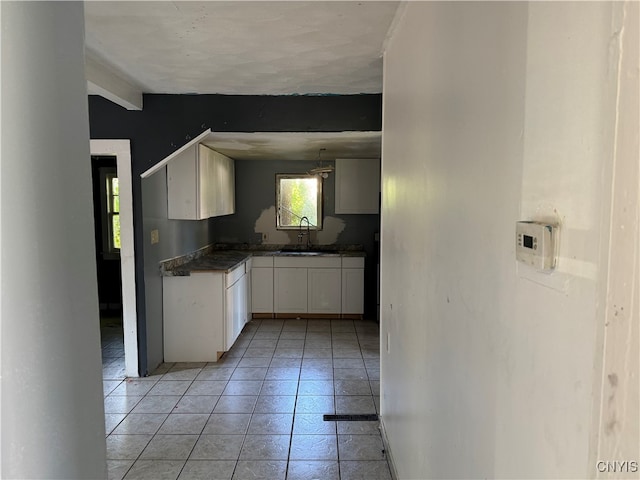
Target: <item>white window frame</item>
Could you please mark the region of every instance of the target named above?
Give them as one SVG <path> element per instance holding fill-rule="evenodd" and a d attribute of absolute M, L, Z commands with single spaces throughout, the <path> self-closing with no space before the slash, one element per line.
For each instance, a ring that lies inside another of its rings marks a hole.
<path fill-rule="evenodd" d="M 100 167 L 100 186 L 102 229 L 102 248 L 103 258 L 108 259 L 120 259 L 120 248 L 115 247 L 113 240 L 113 231 L 112 216 L 115 214 L 112 211 L 112 197 L 109 186 L 109 178 L 118 178 L 117 170 L 115 167 L 111 168 L 107 167 Z M 120 212 L 117 212 L 116 215 L 120 216 Z"/>

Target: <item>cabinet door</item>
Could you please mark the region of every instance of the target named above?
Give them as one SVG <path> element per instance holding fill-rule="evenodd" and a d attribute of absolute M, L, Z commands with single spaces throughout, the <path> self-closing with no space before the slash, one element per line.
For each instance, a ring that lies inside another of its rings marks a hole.
<path fill-rule="evenodd" d="M 235 172 L 234 161 L 218 152 L 212 151 L 214 176 L 212 180 L 214 186 L 215 192 L 213 216 L 218 216 L 231 214 L 235 213 Z"/>
<path fill-rule="evenodd" d="M 273 268 L 256 268 L 254 267 L 251 272 L 251 280 L 252 284 L 251 291 L 252 298 L 251 299 L 251 311 L 254 313 L 274 313 L 274 283 Z"/>
<path fill-rule="evenodd" d="M 245 325 L 247 314 L 247 276 L 244 275 L 226 290 L 226 314 L 225 337 L 225 350 L 230 349 Z"/>
<path fill-rule="evenodd" d="M 234 342 L 241 332 L 248 319 L 248 306 L 249 284 L 250 278 L 248 274 L 245 274 L 239 281 L 237 290 L 234 299 L 238 306 L 238 314 L 236 318 Z"/>
<path fill-rule="evenodd" d="M 217 352 L 224 351 L 224 287 L 222 274 L 208 273 L 194 273 L 190 276 L 163 277 L 163 328 L 164 362 L 217 362 Z"/>
<path fill-rule="evenodd" d="M 363 306 L 364 288 L 364 269 L 360 268 L 354 269 L 348 268 L 342 270 L 342 314 L 363 314 L 364 310 Z"/>
<path fill-rule="evenodd" d="M 235 162 L 232 158 L 224 157 L 226 166 L 225 170 L 226 178 L 224 192 L 224 214 L 235 214 Z"/>
<path fill-rule="evenodd" d="M 246 294 L 245 317 L 245 324 L 250 321 L 252 317 L 251 312 L 252 314 L 252 290 L 253 292 L 252 283 L 252 273 L 250 267 L 246 272 L 246 286 L 247 290 Z"/>
<path fill-rule="evenodd" d="M 199 205 L 198 196 L 200 187 L 197 181 L 198 173 L 196 146 L 192 146 L 171 160 L 167 165 L 167 193 L 168 219 L 199 219 L 198 211 Z"/>
<path fill-rule="evenodd" d="M 339 314 L 341 310 L 341 269 L 331 268 L 310 268 L 308 271 L 308 313 L 314 313 Z"/>
<path fill-rule="evenodd" d="M 227 351 L 232 345 L 234 340 L 233 336 L 234 324 L 234 318 L 236 314 L 235 310 L 234 295 L 234 290 L 232 285 L 226 289 L 225 296 L 225 308 L 224 337 L 224 351 Z"/>
<path fill-rule="evenodd" d="M 335 190 L 335 214 L 379 214 L 380 170 L 380 159 L 336 159 Z"/>
<path fill-rule="evenodd" d="M 216 173 L 215 168 L 215 159 L 213 150 L 199 143 L 198 148 L 198 172 L 199 190 L 199 219 L 209 218 L 215 215 L 216 186 L 214 183 Z"/>
<path fill-rule="evenodd" d="M 307 268 L 274 268 L 274 280 L 275 284 L 274 289 L 274 309 L 276 313 L 307 313 Z"/>

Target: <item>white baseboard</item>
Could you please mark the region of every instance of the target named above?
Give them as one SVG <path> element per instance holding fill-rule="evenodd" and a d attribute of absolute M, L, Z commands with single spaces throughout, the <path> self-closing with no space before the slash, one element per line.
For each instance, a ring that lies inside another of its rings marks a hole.
<path fill-rule="evenodd" d="M 383 417 L 379 414 L 379 419 L 381 435 L 383 443 L 385 449 L 385 453 L 389 466 L 391 474 L 393 480 L 399 480 L 395 464 L 386 433 L 386 430 L 384 425 L 384 421 Z"/>

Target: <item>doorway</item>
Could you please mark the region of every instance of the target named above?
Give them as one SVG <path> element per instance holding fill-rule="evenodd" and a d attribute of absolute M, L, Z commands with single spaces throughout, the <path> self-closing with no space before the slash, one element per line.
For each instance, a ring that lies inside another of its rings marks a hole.
<path fill-rule="evenodd" d="M 96 264 L 98 290 L 103 368 L 103 373 L 108 373 L 108 379 L 121 379 L 125 377 L 124 344 L 122 313 L 122 289 L 120 255 L 119 185 L 117 173 L 117 160 L 115 156 L 91 156 Z"/>
<path fill-rule="evenodd" d="M 91 156 L 111 157 L 116 159 L 116 164 L 118 183 L 120 238 L 121 305 L 124 351 L 125 375 L 129 377 L 139 377 L 139 359 L 135 280 L 135 264 L 133 230 L 133 207 L 130 140 L 90 140 Z"/>

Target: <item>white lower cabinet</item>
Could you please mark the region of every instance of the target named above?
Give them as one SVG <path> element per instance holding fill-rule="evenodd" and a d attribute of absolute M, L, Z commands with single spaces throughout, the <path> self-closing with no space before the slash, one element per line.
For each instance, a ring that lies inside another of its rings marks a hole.
<path fill-rule="evenodd" d="M 274 304 L 276 314 L 326 314 L 339 315 L 341 311 L 341 256 L 294 257 L 288 256 L 274 258 Z"/>
<path fill-rule="evenodd" d="M 364 257 L 319 256 L 315 257 L 265 256 L 253 257 L 230 272 L 193 272 L 188 276 L 163 276 L 164 362 L 216 362 L 221 354 L 231 348 L 252 313 L 297 315 L 361 316 L 363 312 L 364 278 Z"/>
<path fill-rule="evenodd" d="M 307 272 L 308 276 L 308 313 L 337 314 L 341 314 L 341 269 L 337 268 L 309 268 Z"/>
<path fill-rule="evenodd" d="M 222 353 L 230 349 L 242 330 L 249 317 L 249 304 L 247 299 L 249 292 L 249 277 L 246 271 L 245 262 L 230 273 L 214 272 L 193 272 L 188 276 L 163 276 L 163 328 L 164 362 L 216 362 Z"/>
<path fill-rule="evenodd" d="M 275 313 L 307 313 L 307 268 L 293 268 L 283 267 L 274 269 L 274 309 Z"/>
<path fill-rule="evenodd" d="M 341 313 L 344 315 L 362 315 L 364 312 L 364 258 L 360 257 L 343 257 L 342 262 L 342 292 Z"/>
<path fill-rule="evenodd" d="M 225 351 L 225 291 L 224 274 L 211 272 L 194 272 L 189 276 L 163 277 L 163 320 L 164 362 L 217 362 L 219 352 Z"/>
<path fill-rule="evenodd" d="M 226 289 L 226 312 L 225 345 L 227 350 L 231 347 L 242 330 L 247 320 L 247 305 L 248 283 L 248 278 L 245 273 L 234 283 Z"/>
<path fill-rule="evenodd" d="M 363 295 L 364 297 L 364 269 L 342 269 L 342 298 L 341 313 L 350 315 L 359 314 L 363 314 L 364 308 Z"/>
<path fill-rule="evenodd" d="M 251 280 L 251 312 L 261 314 L 273 314 L 274 310 L 274 289 L 273 256 L 257 256 L 252 259 Z"/>

